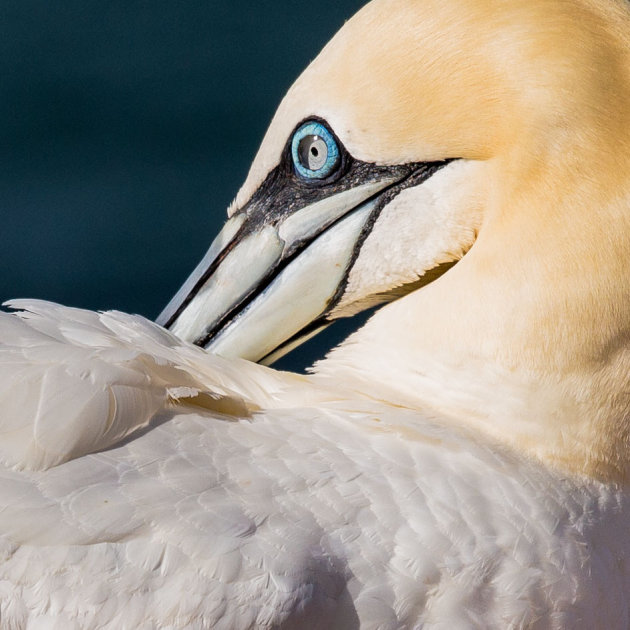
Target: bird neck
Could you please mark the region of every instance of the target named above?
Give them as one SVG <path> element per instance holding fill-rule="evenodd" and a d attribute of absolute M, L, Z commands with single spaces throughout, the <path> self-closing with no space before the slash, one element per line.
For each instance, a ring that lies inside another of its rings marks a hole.
<path fill-rule="evenodd" d="M 617 182 L 607 187 L 611 175 L 596 174 L 584 184 L 578 170 L 573 176 L 547 171 L 531 192 L 522 178 L 519 191 L 513 185 L 505 195 L 498 191 L 476 244 L 460 262 L 435 282 L 385 307 L 316 368 L 320 378 L 342 378 L 366 395 L 398 405 L 410 406 L 472 429 L 573 473 L 586 474 L 608 481 L 630 482 L 630 282 L 630 241 L 630 196 Z"/>

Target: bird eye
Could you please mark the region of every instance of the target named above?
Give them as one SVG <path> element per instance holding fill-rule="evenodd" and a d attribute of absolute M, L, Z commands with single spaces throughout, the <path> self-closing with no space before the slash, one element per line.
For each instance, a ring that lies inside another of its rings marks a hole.
<path fill-rule="evenodd" d="M 292 159 L 297 173 L 306 179 L 323 179 L 327 177 L 333 172 L 340 162 L 340 153 L 338 144 L 330 131 L 321 123 L 313 121 L 303 124 L 295 133 L 292 140 Z"/>

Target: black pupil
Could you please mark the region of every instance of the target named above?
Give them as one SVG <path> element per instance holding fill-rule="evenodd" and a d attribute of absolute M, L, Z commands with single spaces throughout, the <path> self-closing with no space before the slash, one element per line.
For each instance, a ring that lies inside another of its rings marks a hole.
<path fill-rule="evenodd" d="M 326 142 L 321 136 L 313 134 L 304 137 L 299 143 L 298 154 L 300 162 L 304 167 L 312 171 L 317 171 L 322 169 L 326 164 L 328 152 Z"/>

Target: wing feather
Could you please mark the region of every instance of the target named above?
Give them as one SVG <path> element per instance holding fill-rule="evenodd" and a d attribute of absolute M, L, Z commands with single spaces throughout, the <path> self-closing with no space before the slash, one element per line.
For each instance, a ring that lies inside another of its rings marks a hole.
<path fill-rule="evenodd" d="M 42 470 L 83 455 L 110 447 L 134 432 L 148 425 L 155 416 L 172 402 L 204 396 L 204 405 L 213 400 L 231 399 L 239 410 L 247 408 L 243 394 L 230 388 L 230 381 L 216 368 L 221 359 L 210 357 L 196 348 L 187 345 L 146 319 L 115 312 L 101 314 L 39 301 L 16 300 L 7 305 L 21 311 L 14 313 L 0 313 L 0 461 L 7 467 Z"/>

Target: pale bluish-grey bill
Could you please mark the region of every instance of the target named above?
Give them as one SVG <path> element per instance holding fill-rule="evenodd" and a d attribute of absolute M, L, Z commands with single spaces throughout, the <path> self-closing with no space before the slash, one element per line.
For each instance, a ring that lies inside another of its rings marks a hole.
<path fill-rule="evenodd" d="M 195 270 L 157 320 L 161 325 L 170 324 L 171 331 L 183 339 L 201 345 L 221 355 L 258 360 L 267 355 L 323 313 L 336 292 L 351 261 L 357 240 L 375 206 L 378 193 L 394 182 L 390 177 L 341 192 L 306 206 L 277 223 L 266 223 L 255 231 L 242 229 L 248 220 L 243 213 L 234 215 L 227 223 Z M 275 271 L 277 276 L 271 282 L 232 317 L 231 313 L 260 287 Z M 179 312 L 172 322 L 167 322 L 179 308 Z M 216 324 L 229 317 L 217 331 Z M 309 242 L 304 249 L 298 247 Z"/>

